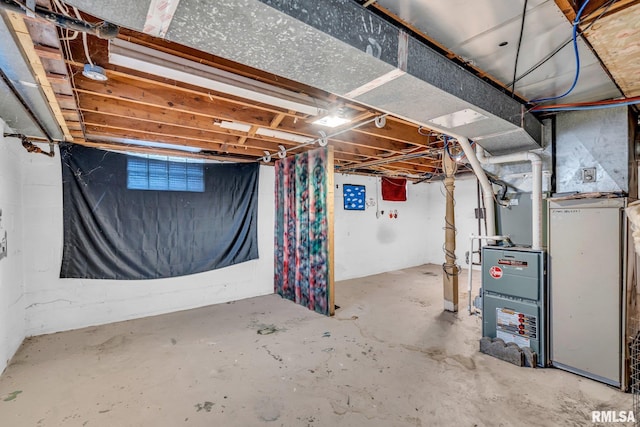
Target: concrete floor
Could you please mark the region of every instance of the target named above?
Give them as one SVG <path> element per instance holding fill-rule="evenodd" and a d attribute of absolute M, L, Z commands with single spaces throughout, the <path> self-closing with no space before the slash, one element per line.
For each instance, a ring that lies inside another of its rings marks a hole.
<path fill-rule="evenodd" d="M 327 426 L 591 426 L 591 410 L 632 410 L 632 397 L 599 383 L 555 369 L 522 369 L 477 352 L 481 319 L 467 316 L 465 294 L 461 293 L 461 311 L 458 315 L 442 312 L 441 267 L 429 265 L 337 283 L 336 303 L 341 306 L 334 318 L 326 318 L 274 295 L 182 312 L 27 339 L 0 379 L 0 425 L 5 426 Z M 273 325 L 277 332 L 263 335 L 256 332 Z M 460 277 L 461 288 L 466 288 L 466 275 Z"/>

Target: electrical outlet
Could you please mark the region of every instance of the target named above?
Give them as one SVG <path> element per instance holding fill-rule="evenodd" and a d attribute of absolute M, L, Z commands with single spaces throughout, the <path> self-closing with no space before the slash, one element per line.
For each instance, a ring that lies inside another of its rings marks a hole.
<path fill-rule="evenodd" d="M 582 168 L 582 182 L 585 183 L 591 183 L 596 182 L 596 168 Z"/>

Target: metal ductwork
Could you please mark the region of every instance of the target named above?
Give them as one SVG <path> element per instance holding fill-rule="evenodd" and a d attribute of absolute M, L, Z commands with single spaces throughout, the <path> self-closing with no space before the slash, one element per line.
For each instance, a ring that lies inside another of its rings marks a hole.
<path fill-rule="evenodd" d="M 62 28 L 91 34 L 104 39 L 112 39 L 118 36 L 118 27 L 108 22 L 102 22 L 97 24 L 93 24 L 54 12 L 35 4 L 33 10 L 29 10 L 26 6 L 13 0 L 0 0 L 0 10 L 6 10 L 14 13 L 26 15 L 32 14 L 36 18 L 44 20 Z"/>
<path fill-rule="evenodd" d="M 0 52 L 0 116 L 13 131 L 33 138 L 61 140 L 63 135 L 37 80 L 33 76 L 30 66 L 23 56 L 20 48 L 0 13 L 0 39 L 3 43 Z"/>
<path fill-rule="evenodd" d="M 493 155 L 497 155 L 540 148 L 542 139 L 542 124 L 531 114 L 525 112 L 522 104 L 454 63 L 416 39 L 351 0 L 250 0 L 174 1 L 175 12 L 168 15 L 156 9 L 160 2 L 153 0 L 135 2 L 120 0 L 105 2 L 98 0 L 67 0 L 69 4 L 100 18 L 124 27 L 151 34 L 149 20 L 162 19 L 161 25 L 167 28 L 164 38 L 344 97 L 410 121 L 474 140 Z"/>

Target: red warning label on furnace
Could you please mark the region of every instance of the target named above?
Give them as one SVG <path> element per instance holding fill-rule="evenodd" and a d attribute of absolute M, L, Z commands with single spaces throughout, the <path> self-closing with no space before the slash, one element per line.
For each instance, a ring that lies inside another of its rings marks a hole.
<path fill-rule="evenodd" d="M 491 277 L 495 279 L 500 279 L 503 275 L 503 270 L 498 266 L 492 266 L 489 271 Z"/>

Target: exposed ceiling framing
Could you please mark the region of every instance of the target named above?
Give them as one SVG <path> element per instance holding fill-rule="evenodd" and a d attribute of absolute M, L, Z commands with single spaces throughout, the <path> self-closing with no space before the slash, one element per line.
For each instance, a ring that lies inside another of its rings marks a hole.
<path fill-rule="evenodd" d="M 338 109 L 352 121 L 333 130 L 312 123 L 318 118 L 304 113 L 166 78 L 109 63 L 109 42 L 92 35 L 87 36 L 87 49 L 92 60 L 106 70 L 108 81 L 100 82 L 85 77 L 82 72 L 87 60 L 82 36 L 72 31 L 58 28 L 46 21 L 11 12 L 4 11 L 58 123 L 66 141 L 111 149 L 201 157 L 235 161 L 258 161 L 267 153 L 275 155 L 284 148 L 289 155 L 311 148 L 293 140 L 297 138 L 322 139 L 321 131 L 331 136 L 335 131 L 344 131 L 327 139 L 334 148 L 337 171 L 378 175 L 406 176 L 417 181 L 441 175 L 443 141 L 439 135 L 425 127 L 394 115 L 386 115 L 386 125 L 378 127 L 372 120 L 382 115 L 382 111 L 282 77 L 163 39 L 124 28 L 120 28 L 119 39 L 296 93 L 330 109 Z M 607 4 L 606 14 L 585 35 L 625 96 L 637 96 L 640 92 L 638 70 L 640 66 L 640 52 L 637 48 L 640 17 L 640 1 L 620 0 L 610 5 L 605 0 L 593 0 L 585 13 L 589 15 Z M 509 91 L 508 82 L 478 66 L 478 62 L 459 55 L 417 26 L 374 1 L 359 1 L 363 6 L 373 9 L 413 34 L 448 58 L 505 92 Z M 578 6 L 574 1 L 554 0 L 558 8 L 572 21 Z M 73 9 L 57 1 L 39 0 L 39 6 L 74 15 Z M 155 28 L 162 37 L 167 31 L 167 23 L 158 21 Z M 97 24 L 101 20 L 82 12 L 81 19 Z M 161 143 L 169 146 L 148 147 L 147 143 Z M 182 151 L 172 146 L 187 147 L 192 151 Z M 522 100 L 522 93 L 516 92 L 513 96 Z"/>
<path fill-rule="evenodd" d="M 314 139 L 319 137 L 319 131 L 323 130 L 328 134 L 373 118 L 381 113 L 352 102 L 342 101 L 327 93 L 311 88 L 171 43 L 123 28 L 120 35 L 121 39 L 200 63 L 212 66 L 310 96 L 332 106 L 339 106 L 352 122 L 334 130 L 320 127 L 311 123 L 315 118 L 299 113 L 191 85 L 126 68 L 110 65 L 108 58 L 108 41 L 89 37 L 89 52 L 92 60 L 106 69 L 109 79 L 105 82 L 98 82 L 84 77 L 81 71 L 86 61 L 81 39 L 69 41 L 66 56 L 84 129 L 72 133 L 79 142 L 90 141 L 104 147 L 118 148 L 118 140 L 134 144 L 136 140 L 149 141 L 200 148 L 203 152 L 218 158 L 249 161 L 263 157 L 265 150 L 275 154 L 283 146 L 295 153 L 308 148 L 290 140 L 260 135 L 256 131 L 260 128 L 272 129 Z M 430 151 L 418 156 L 414 152 L 425 147 L 442 146 L 442 141 L 427 134 L 416 125 L 394 117 L 388 117 L 383 129 L 371 123 L 330 138 L 329 143 L 334 147 L 337 171 L 348 168 L 350 172 L 408 176 L 417 179 L 440 174 L 441 153 Z M 229 129 L 219 126 L 223 121 L 250 126 L 248 131 Z M 366 162 L 385 160 L 385 166 L 368 167 Z M 413 153 L 409 159 L 402 156 L 408 153 Z"/>

